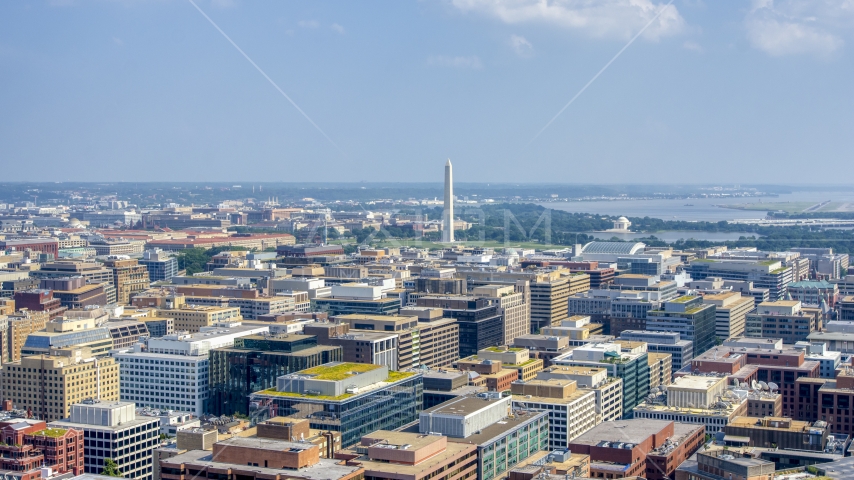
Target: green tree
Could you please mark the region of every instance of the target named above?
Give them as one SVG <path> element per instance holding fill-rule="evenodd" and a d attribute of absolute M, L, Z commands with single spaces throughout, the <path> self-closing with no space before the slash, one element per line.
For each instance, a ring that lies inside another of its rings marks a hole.
<path fill-rule="evenodd" d="M 101 473 L 101 475 L 109 476 L 114 477 L 124 477 L 119 470 L 117 465 L 115 461 L 108 458 L 104 460 L 104 467 Z"/>

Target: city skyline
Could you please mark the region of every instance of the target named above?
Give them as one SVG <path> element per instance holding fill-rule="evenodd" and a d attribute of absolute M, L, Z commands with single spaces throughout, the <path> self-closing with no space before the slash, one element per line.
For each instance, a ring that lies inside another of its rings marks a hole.
<path fill-rule="evenodd" d="M 852 13 L 843 2 L 757 2 L 741 5 L 686 1 L 600 2 L 594 9 L 566 0 L 541 10 L 524 1 L 506 3 L 465 0 L 437 3 L 384 3 L 369 11 L 343 3 L 251 3 L 239 1 L 199 1 L 196 5 L 233 43 L 234 47 L 188 2 L 97 2 L 58 0 L 44 3 L 3 5 L 0 26 L 0 76 L 7 87 L 0 96 L 5 112 L 0 137 L 0 157 L 10 164 L 38 164 L 43 181 L 157 181 L 165 176 L 206 181 L 317 181 L 316 167 L 331 181 L 403 181 L 429 177 L 431 163 L 450 156 L 458 161 L 458 181 L 540 183 L 544 176 L 554 183 L 710 183 L 731 181 L 732 171 L 773 184 L 791 179 L 788 169 L 815 164 L 824 167 L 799 171 L 799 183 L 825 182 L 828 169 L 843 180 L 852 174 L 850 127 L 850 28 Z M 687 164 L 719 167 L 673 179 L 661 173 Z M 304 118 L 270 83 L 281 89 L 304 113 Z M 28 180 L 25 174 L 12 170 L 6 180 Z M 397 161 L 407 169 L 382 168 Z M 534 142 L 532 138 L 555 118 Z"/>

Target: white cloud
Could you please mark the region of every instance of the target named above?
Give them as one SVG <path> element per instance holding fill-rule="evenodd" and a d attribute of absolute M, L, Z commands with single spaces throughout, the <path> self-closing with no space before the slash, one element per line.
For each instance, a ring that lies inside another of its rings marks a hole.
<path fill-rule="evenodd" d="M 344 27 L 336 23 L 334 23 L 329 27 L 333 30 L 338 33 L 344 35 L 345 31 Z"/>
<path fill-rule="evenodd" d="M 808 54 L 823 56 L 829 55 L 841 48 L 844 42 L 838 32 L 847 30 L 854 26 L 854 1 L 848 0 L 755 0 L 745 19 L 745 25 L 748 40 L 753 47 L 773 56 Z"/>
<path fill-rule="evenodd" d="M 481 60 L 476 56 L 444 56 L 440 55 L 438 56 L 433 56 L 429 57 L 427 63 L 431 66 L 458 68 L 479 69 L 483 67 Z"/>
<path fill-rule="evenodd" d="M 507 24 L 546 23 L 569 29 L 580 31 L 589 36 L 598 37 L 629 39 L 639 31 L 661 11 L 661 15 L 657 19 L 644 33 L 644 38 L 656 40 L 663 36 L 674 35 L 684 31 L 686 23 L 674 5 L 649 0 L 457 0 L 450 0 L 456 8 L 467 13 L 478 13 L 497 18 Z"/>
<path fill-rule="evenodd" d="M 688 40 L 683 43 L 683 48 L 700 53 L 704 51 L 703 47 L 695 41 Z"/>
<path fill-rule="evenodd" d="M 524 37 L 519 35 L 513 34 L 510 38 L 510 45 L 518 56 L 526 56 L 530 55 L 533 50 L 532 44 Z"/>
<path fill-rule="evenodd" d="M 318 28 L 320 25 L 318 21 L 312 20 L 302 20 L 298 22 L 298 26 L 302 28 Z"/>

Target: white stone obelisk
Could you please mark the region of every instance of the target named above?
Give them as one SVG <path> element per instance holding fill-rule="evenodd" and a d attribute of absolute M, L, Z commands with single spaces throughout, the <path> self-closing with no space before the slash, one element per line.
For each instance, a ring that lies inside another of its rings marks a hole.
<path fill-rule="evenodd" d="M 452 165 L 450 159 L 448 159 L 445 166 L 444 204 L 443 221 L 443 229 L 442 240 L 445 244 L 454 242 L 454 204 Z"/>

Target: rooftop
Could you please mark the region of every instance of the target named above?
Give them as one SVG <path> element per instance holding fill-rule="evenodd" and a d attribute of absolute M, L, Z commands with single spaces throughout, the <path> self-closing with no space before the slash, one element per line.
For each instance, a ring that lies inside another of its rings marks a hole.
<path fill-rule="evenodd" d="M 355 363 L 338 363 L 340 364 L 330 366 L 328 365 L 322 365 L 304 370 L 299 373 L 313 375 L 316 380 L 327 380 L 338 381 L 346 379 L 361 373 L 372 371 L 381 368 L 379 365 Z"/>
<path fill-rule="evenodd" d="M 262 475 L 266 478 L 274 478 L 278 475 L 286 474 L 287 469 L 279 469 L 230 464 L 213 461 L 212 452 L 204 450 L 193 450 L 162 460 L 169 465 L 179 465 L 183 463 L 188 463 L 216 468 L 226 465 L 235 465 L 242 469 L 250 470 Z M 360 470 L 360 466 L 348 466 L 338 460 L 320 458 L 318 463 L 309 467 L 302 468 L 297 471 L 299 478 L 310 480 L 337 480 L 352 474 Z"/>

